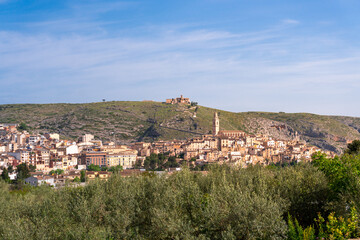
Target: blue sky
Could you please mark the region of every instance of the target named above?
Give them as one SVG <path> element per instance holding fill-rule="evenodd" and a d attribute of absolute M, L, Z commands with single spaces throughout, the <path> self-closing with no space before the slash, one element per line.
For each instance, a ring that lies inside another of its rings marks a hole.
<path fill-rule="evenodd" d="M 322 114 L 360 116 L 359 100 L 360 82 L 360 0 L 305 0 L 299 1 L 277 0 L 193 0 L 171 1 L 167 0 L 121 1 L 90 1 L 0 0 L 0 104 L 16 103 L 91 102 L 105 100 L 153 100 L 160 101 L 183 94 L 202 105 L 237 112 L 249 111 L 298 112 L 308 112 Z"/>

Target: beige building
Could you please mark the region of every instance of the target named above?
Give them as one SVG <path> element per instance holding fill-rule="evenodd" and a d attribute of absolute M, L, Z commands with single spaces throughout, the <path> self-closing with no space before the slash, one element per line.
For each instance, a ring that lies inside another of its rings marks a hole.
<path fill-rule="evenodd" d="M 127 152 L 115 153 L 111 154 L 107 154 L 106 158 L 107 166 L 111 167 L 113 166 L 117 166 L 119 165 L 123 167 L 123 169 L 133 168 L 134 164 L 135 166 L 137 154 L 133 154 L 135 153 L 133 151 L 129 151 Z"/>

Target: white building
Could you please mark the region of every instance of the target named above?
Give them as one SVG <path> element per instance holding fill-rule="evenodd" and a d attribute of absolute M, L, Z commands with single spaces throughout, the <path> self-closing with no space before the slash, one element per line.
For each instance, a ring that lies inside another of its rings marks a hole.
<path fill-rule="evenodd" d="M 79 154 L 79 149 L 77 145 L 75 144 L 71 145 L 66 147 L 66 155 L 75 154 Z"/>

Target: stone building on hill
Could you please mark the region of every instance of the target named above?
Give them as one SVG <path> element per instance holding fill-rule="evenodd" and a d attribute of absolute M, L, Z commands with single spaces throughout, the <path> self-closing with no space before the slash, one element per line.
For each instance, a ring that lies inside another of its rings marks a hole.
<path fill-rule="evenodd" d="M 178 98 L 166 99 L 166 103 L 169 104 L 181 104 L 190 105 L 191 103 L 190 99 L 188 98 L 183 98 L 183 95 L 180 96 L 182 97 Z"/>

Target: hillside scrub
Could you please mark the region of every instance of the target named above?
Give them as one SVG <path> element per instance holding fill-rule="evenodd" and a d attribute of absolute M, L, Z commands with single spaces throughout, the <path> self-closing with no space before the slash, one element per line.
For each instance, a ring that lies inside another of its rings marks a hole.
<path fill-rule="evenodd" d="M 46 186 L 34 188 L 26 185 L 22 190 L 10 190 L 9 185 L 4 182 L 0 183 L 0 239 L 7 239 L 287 239 L 287 229 L 286 218 L 288 213 L 305 223 L 311 222 L 308 217 L 319 212 L 324 213 L 323 200 L 328 190 L 325 175 L 310 165 L 300 165 L 293 167 L 274 169 L 257 166 L 244 169 L 236 169 L 224 166 L 213 166 L 206 176 L 185 170 L 168 177 L 149 176 L 123 178 L 115 173 L 109 181 L 95 181 L 84 187 L 68 187 L 56 190 Z"/>
<path fill-rule="evenodd" d="M 122 177 L 116 173 L 107 181 L 94 181 L 83 187 L 67 187 L 56 190 L 47 186 L 14 188 L 4 181 L 0 182 L 0 239 L 317 239 L 343 239 L 360 236 L 359 225 L 360 220 L 358 212 L 359 207 L 359 156 L 347 154 L 331 159 L 321 154 L 315 154 L 313 163 L 305 163 L 282 167 L 271 167 L 253 166 L 245 169 L 216 165 L 212 166 L 207 174 L 192 172 L 187 169 L 169 176 L 159 176 L 148 174 L 138 177 Z"/>

